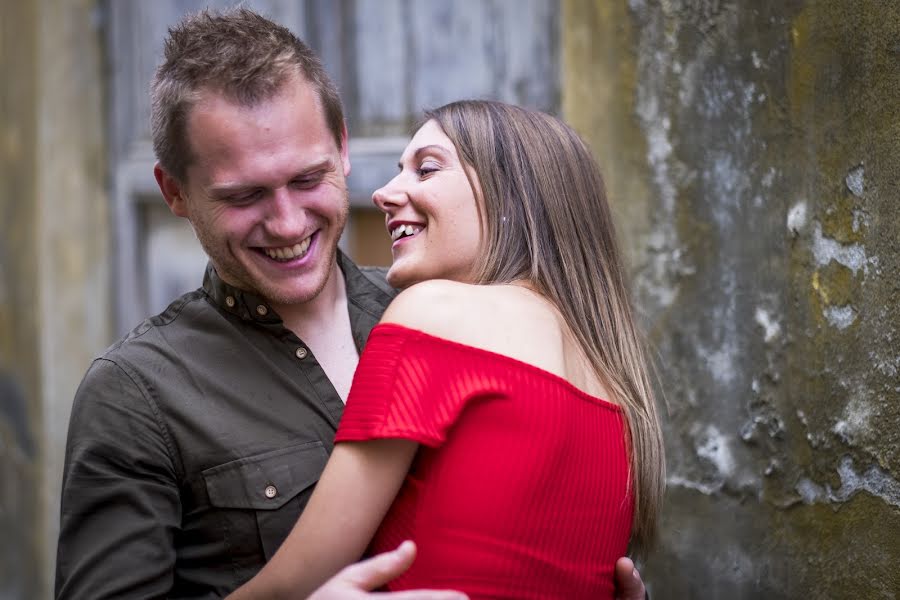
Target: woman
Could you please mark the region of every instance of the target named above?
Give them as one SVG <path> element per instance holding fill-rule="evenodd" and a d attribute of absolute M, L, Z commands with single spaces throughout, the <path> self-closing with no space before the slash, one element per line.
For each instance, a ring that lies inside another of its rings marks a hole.
<path fill-rule="evenodd" d="M 613 598 L 613 564 L 630 543 L 639 551 L 652 542 L 663 491 L 664 467 L 661 434 L 645 363 L 632 315 L 599 169 L 582 140 L 563 122 L 545 114 L 495 102 L 463 101 L 432 110 L 402 155 L 399 174 L 372 198 L 386 216 L 394 261 L 387 278 L 393 286 L 407 289 L 396 298 L 371 334 L 359 364 L 331 458 L 302 517 L 275 557 L 236 597 L 304 597 L 326 578 L 365 553 L 393 548 L 403 539 L 413 539 L 420 549 L 417 561 L 390 589 L 430 586 L 462 590 L 472 597 Z"/>

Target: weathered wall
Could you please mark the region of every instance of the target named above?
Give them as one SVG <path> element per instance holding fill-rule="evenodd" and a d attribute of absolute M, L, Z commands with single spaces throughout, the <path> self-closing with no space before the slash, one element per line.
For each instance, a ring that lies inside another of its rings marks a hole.
<path fill-rule="evenodd" d="M 900 4 L 892 0 L 741 0 L 566 0 L 563 4 L 564 114 L 593 145 L 604 168 L 632 266 L 637 301 L 659 355 L 661 386 L 667 397 L 668 494 L 661 545 L 643 569 L 654 598 L 896 598 L 900 594 L 900 279 Z"/>
<path fill-rule="evenodd" d="M 58 519 L 58 501 L 66 428 L 72 396 L 92 356 L 109 342 L 108 200 L 105 193 L 100 39 L 95 2 L 52 0 L 33 2 L 2 1 L 0 27 L 0 115 L 0 393 L 0 548 L 0 598 L 49 598 Z"/>

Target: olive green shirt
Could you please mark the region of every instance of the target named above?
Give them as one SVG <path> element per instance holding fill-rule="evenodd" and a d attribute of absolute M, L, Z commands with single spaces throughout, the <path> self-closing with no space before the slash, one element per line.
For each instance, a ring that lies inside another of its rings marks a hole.
<path fill-rule="evenodd" d="M 57 598 L 206 598 L 224 596 L 254 575 L 275 552 L 292 527 L 306 503 L 330 453 L 344 405 L 312 352 L 282 321 L 264 299 L 225 284 L 210 265 L 201 288 L 176 299 L 164 312 L 142 323 L 93 362 L 77 392 L 72 410 L 65 462 L 56 580 Z M 358 351 L 394 295 L 380 270 L 359 268 L 343 255 L 337 257 L 345 278 L 352 334 Z"/>

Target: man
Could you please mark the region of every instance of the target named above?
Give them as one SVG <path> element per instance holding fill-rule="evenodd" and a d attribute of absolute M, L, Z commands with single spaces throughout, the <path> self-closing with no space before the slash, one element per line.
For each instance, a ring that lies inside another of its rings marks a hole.
<path fill-rule="evenodd" d="M 152 123 L 156 180 L 172 213 L 189 220 L 210 261 L 202 287 L 175 300 L 163 313 L 147 320 L 94 361 L 75 396 L 67 446 L 57 567 L 58 598 L 222 597 L 255 574 L 283 541 L 306 503 L 326 461 L 362 346 L 394 294 L 378 270 L 360 269 L 336 249 L 349 210 L 345 177 L 350 173 L 346 129 L 337 91 L 314 54 L 287 30 L 245 9 L 218 15 L 204 13 L 189 17 L 170 31 L 152 89 Z M 404 570 L 412 559 L 411 549 L 405 548 L 348 568 L 315 594 L 320 599 L 358 597 Z M 425 591 L 408 597 L 447 598 L 459 596 Z M 639 597 L 644 596 L 642 583 L 627 577 Z"/>

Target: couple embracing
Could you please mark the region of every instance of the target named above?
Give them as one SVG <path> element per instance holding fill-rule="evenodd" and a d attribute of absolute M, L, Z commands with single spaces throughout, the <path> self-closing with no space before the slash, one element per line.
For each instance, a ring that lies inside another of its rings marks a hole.
<path fill-rule="evenodd" d="M 643 598 L 643 585 L 623 555 L 652 543 L 663 490 L 664 460 L 659 422 L 599 168 L 581 138 L 555 116 L 496 102 L 463 100 L 429 111 L 400 158 L 398 175 L 373 195 L 391 237 L 393 264 L 387 272 L 358 267 L 336 248 L 349 211 L 347 134 L 339 96 L 316 56 L 288 30 L 247 10 L 191 16 L 170 31 L 153 86 L 152 123 L 157 182 L 172 212 L 189 220 L 210 260 L 203 286 L 143 323 L 94 361 L 75 396 L 67 446 L 57 570 L 58 598 L 109 597 L 361 598 L 383 584 L 399 598 L 458 598 L 457 590 L 473 598 Z M 344 568 L 369 553 L 376 558 Z"/>

